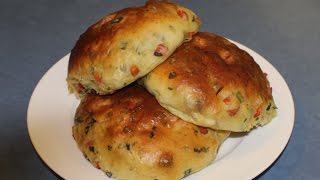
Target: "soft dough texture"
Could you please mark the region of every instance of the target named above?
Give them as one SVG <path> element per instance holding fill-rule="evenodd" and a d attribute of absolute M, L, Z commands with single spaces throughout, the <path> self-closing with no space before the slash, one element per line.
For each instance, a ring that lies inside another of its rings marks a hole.
<path fill-rule="evenodd" d="M 276 107 L 272 95 L 271 88 L 265 74 L 262 71 L 259 66 L 250 55 L 227 40 L 214 34 L 200 32 L 195 35 L 191 41 L 182 45 L 164 62 L 147 75 L 144 79 L 144 84 L 149 91 L 156 97 L 160 104 L 172 113 L 184 120 L 202 126 L 209 127 L 215 129 L 235 131 L 248 131 L 252 128 L 259 125 L 263 125 L 271 121 L 272 118 L 276 116 Z"/>
<path fill-rule="evenodd" d="M 78 97 L 90 92 L 95 92 L 99 94 L 108 94 L 127 85 L 148 73 L 172 54 L 174 50 L 184 42 L 191 40 L 193 34 L 197 33 L 200 23 L 199 18 L 191 10 L 173 3 L 165 1 L 149 0 L 145 6 L 137 7 L 130 7 L 113 13 L 105 17 L 95 24 L 90 27 L 82 34 L 71 52 L 68 69 L 68 75 L 67 80 L 70 93 L 75 93 Z"/>
<path fill-rule="evenodd" d="M 155 98 L 142 87 L 138 85 L 130 85 L 111 95 L 100 96 L 96 95 L 89 95 L 83 98 L 76 112 L 73 130 L 73 135 L 79 147 L 85 156 L 95 167 L 99 168 L 105 172 L 107 176 L 119 179 L 146 179 L 171 180 L 180 179 L 203 168 L 211 163 L 215 158 L 219 145 L 226 139 L 230 132 L 224 131 L 217 131 L 201 127 L 184 121 L 173 115 L 159 105 Z"/>

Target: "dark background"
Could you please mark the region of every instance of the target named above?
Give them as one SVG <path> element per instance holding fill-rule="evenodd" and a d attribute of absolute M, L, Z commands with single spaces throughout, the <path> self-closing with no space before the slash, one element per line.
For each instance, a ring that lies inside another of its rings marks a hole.
<path fill-rule="evenodd" d="M 202 19 L 201 31 L 208 31 L 216 33 L 241 43 L 261 54 L 273 64 L 283 76 L 291 89 L 295 103 L 295 124 L 292 136 L 284 152 L 274 164 L 258 178 L 263 179 L 320 179 L 320 116 L 319 111 L 320 91 L 319 79 L 320 59 L 320 0 L 247 0 L 203 1 L 181 0 L 175 1 L 194 10 Z M 85 31 L 87 27 L 108 13 L 133 5 L 141 5 L 146 1 L 140 0 L 35 0 L 30 1 L 22 0 L 1 0 L 0 5 L 0 120 L 0 179 L 55 179 L 59 178 L 41 161 L 32 145 L 27 131 L 26 118 L 29 99 L 36 84 L 47 70 L 61 58 L 69 52 L 81 33 Z"/>

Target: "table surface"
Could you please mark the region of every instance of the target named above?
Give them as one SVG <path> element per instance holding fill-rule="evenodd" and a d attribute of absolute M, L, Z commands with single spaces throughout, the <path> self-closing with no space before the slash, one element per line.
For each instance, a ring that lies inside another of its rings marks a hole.
<path fill-rule="evenodd" d="M 320 179 L 320 117 L 318 101 L 320 101 L 320 85 L 319 81 L 320 57 L 320 0 L 285 0 L 281 1 L 273 0 L 264 1 L 244 0 L 207 1 L 177 0 L 177 2 L 194 10 L 202 19 L 201 31 L 210 31 L 229 38 L 248 46 L 268 59 L 284 77 L 290 88 L 295 102 L 295 123 L 292 135 L 287 147 L 275 163 L 256 179 Z M 31 1 L 19 0 L 1 0 L 0 5 L 0 81 L 1 85 L 0 92 L 1 96 L 0 103 L 0 135 L 1 139 L 0 150 L 0 179 L 56 179 L 60 178 L 42 162 L 32 145 L 27 130 L 26 118 L 29 99 L 36 85 L 45 72 L 55 63 L 70 51 L 79 36 L 90 25 L 106 14 L 128 6 L 144 4 L 143 0 L 107 0 L 35 0 Z"/>

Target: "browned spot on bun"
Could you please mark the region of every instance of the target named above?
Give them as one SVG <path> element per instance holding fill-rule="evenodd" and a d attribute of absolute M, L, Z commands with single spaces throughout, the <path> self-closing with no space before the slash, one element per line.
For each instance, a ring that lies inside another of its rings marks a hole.
<path fill-rule="evenodd" d="M 173 163 L 173 155 L 169 153 L 164 152 L 164 153 L 161 154 L 159 160 L 159 165 L 163 167 L 170 167 Z"/>

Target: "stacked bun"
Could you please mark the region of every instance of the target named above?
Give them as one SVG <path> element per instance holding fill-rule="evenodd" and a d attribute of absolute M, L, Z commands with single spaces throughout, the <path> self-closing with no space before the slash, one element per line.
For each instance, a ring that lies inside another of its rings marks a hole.
<path fill-rule="evenodd" d="M 168 59 L 142 79 L 147 89 L 156 97 L 160 104 L 171 112 L 184 120 L 198 125 L 221 130 L 226 130 L 238 132 L 248 131 L 257 126 L 267 124 L 276 114 L 275 105 L 272 95 L 271 88 L 265 74 L 262 71 L 259 66 L 250 55 L 226 39 L 211 33 L 198 32 L 190 42 L 182 44 Z"/>
<path fill-rule="evenodd" d="M 200 24 L 200 18 L 192 11 L 179 5 L 166 1 L 149 0 L 143 7 L 130 7 L 110 14 L 88 28 L 80 37 L 72 51 L 70 56 L 67 81 L 70 92 L 75 94 L 81 101 L 74 118 L 73 135 L 80 149 L 88 160 L 96 167 L 105 172 L 107 176 L 119 179 L 180 179 L 200 170 L 210 164 L 215 158 L 219 147 L 231 132 L 240 132 L 249 131 L 254 127 L 267 124 L 276 116 L 276 110 L 272 95 L 271 88 L 265 75 L 250 55 L 226 39 L 214 34 L 198 32 Z"/>
<path fill-rule="evenodd" d="M 198 31 L 200 23 L 198 16 L 188 9 L 172 3 L 161 1 L 152 0 L 147 2 L 145 6 L 137 7 L 130 7 L 113 13 L 105 17 L 90 27 L 81 35 L 74 48 L 72 49 L 68 68 L 68 75 L 67 79 L 70 92 L 74 93 L 80 97 L 87 93 L 94 92 L 101 95 L 112 93 L 133 82 L 146 74 L 167 59 L 182 43 L 191 39 L 192 35 Z"/>

